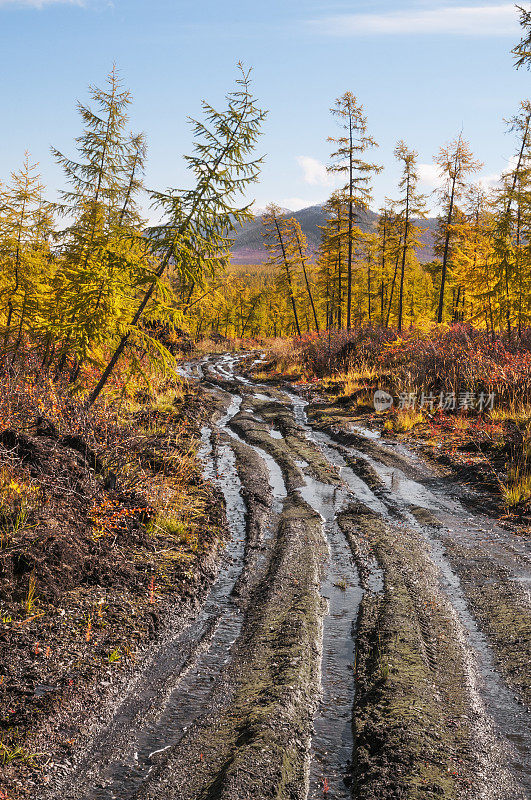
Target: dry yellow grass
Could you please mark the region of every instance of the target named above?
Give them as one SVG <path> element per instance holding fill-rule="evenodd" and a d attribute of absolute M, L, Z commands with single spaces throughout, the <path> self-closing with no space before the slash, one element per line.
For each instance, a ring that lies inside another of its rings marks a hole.
<path fill-rule="evenodd" d="M 347 397 L 364 388 L 368 382 L 374 381 L 378 376 L 378 372 L 375 368 L 362 364 L 356 369 L 349 370 L 346 374 L 338 376 L 336 381 L 343 384 L 340 396 Z"/>
<path fill-rule="evenodd" d="M 517 424 L 528 424 L 531 420 L 531 405 L 516 405 L 514 404 L 507 408 L 500 407 L 490 410 L 490 418 L 493 422 L 497 422 L 501 423 L 507 421 L 511 421 Z"/>
<path fill-rule="evenodd" d="M 424 422 L 424 417 L 422 413 L 413 409 L 400 409 L 394 418 L 387 421 L 384 427 L 389 430 L 392 429 L 397 432 L 404 433 L 412 430 L 415 426 Z"/>
<path fill-rule="evenodd" d="M 509 471 L 507 483 L 502 488 L 502 492 L 506 506 L 513 507 L 518 505 L 531 499 L 531 473 L 530 473 L 518 467 Z"/>

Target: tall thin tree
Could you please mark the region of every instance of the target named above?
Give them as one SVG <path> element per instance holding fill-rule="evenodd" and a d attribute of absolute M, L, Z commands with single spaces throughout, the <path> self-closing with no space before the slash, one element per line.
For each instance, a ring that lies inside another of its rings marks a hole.
<path fill-rule="evenodd" d="M 346 322 L 347 331 L 351 329 L 352 293 L 352 277 L 354 246 L 355 223 L 361 210 L 367 210 L 371 197 L 371 176 L 380 171 L 380 166 L 364 160 L 363 155 L 368 149 L 377 147 L 376 140 L 367 134 L 367 122 L 362 106 L 351 92 L 346 92 L 338 98 L 330 111 L 346 134 L 337 138 L 329 137 L 328 141 L 338 146 L 331 156 L 333 162 L 328 168 L 329 172 L 347 176 L 347 182 L 344 188 L 348 210 L 347 299 Z"/>
<path fill-rule="evenodd" d="M 439 193 L 444 211 L 444 219 L 441 223 L 441 228 L 444 240 L 437 319 L 438 324 L 443 321 L 445 291 L 453 231 L 453 227 L 456 205 L 466 189 L 466 179 L 469 174 L 479 171 L 483 165 L 474 159 L 469 143 L 460 134 L 458 138 L 441 148 L 438 154 L 435 158 L 435 162 L 438 166 L 443 183 Z"/>
<path fill-rule="evenodd" d="M 402 331 L 404 286 L 406 261 L 415 241 L 415 235 L 418 229 L 412 223 L 412 219 L 422 217 L 426 215 L 424 196 L 418 192 L 417 186 L 418 182 L 418 174 L 416 160 L 418 156 L 417 152 L 408 148 L 403 140 L 397 143 L 394 153 L 396 158 L 402 163 L 402 175 L 399 185 L 403 195 L 396 204 L 401 214 L 403 230 L 402 241 L 401 265 L 399 291 L 398 330 Z"/>

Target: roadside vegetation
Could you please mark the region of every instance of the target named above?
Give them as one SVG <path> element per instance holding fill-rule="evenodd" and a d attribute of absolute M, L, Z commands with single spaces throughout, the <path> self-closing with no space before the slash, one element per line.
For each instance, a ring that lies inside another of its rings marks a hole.
<path fill-rule="evenodd" d="M 78 105 L 82 128 L 73 148 L 51 149 L 66 182 L 58 203 L 49 202 L 37 168 L 29 156 L 0 188 L 0 617 L 0 797 L 34 797 L 44 763 L 67 757 L 85 718 L 123 672 L 127 674 L 168 619 L 199 598 L 215 576 L 218 552 L 226 535 L 223 505 L 212 486 L 204 482 L 197 452 L 201 422 L 209 412 L 203 396 L 178 378 L 176 357 L 192 348 L 185 321 L 195 303 L 191 293 L 208 294 L 208 283 L 226 267 L 229 230 L 250 216 L 238 197 L 258 175 L 260 160 L 253 153 L 264 115 L 251 96 L 249 74 L 240 66 L 236 85 L 220 111 L 203 102 L 203 120 L 192 120 L 193 151 L 184 159 L 190 173 L 189 188 L 147 192 L 143 184 L 147 147 L 144 134 L 129 132 L 128 112 L 132 99 L 114 67 L 103 88 L 89 87 L 90 103 Z M 141 211 L 147 198 L 161 218 L 159 225 L 148 227 Z"/>
<path fill-rule="evenodd" d="M 465 324 L 450 326 L 413 327 L 403 331 L 366 326 L 351 331 L 309 335 L 291 340 L 275 340 L 269 344 L 269 362 L 261 366 L 257 377 L 264 379 L 286 379 L 306 386 L 312 394 L 330 403 L 345 421 L 366 422 L 386 436 L 411 436 L 430 453 L 454 466 L 462 480 L 472 479 L 484 486 L 505 512 L 527 518 L 530 510 L 531 458 L 530 410 L 531 406 L 531 338 L 529 329 L 523 330 L 519 338 L 510 338 L 505 334 L 494 335 Z M 374 398 L 377 390 L 383 390 L 393 398 L 393 406 L 379 412 L 375 409 Z"/>

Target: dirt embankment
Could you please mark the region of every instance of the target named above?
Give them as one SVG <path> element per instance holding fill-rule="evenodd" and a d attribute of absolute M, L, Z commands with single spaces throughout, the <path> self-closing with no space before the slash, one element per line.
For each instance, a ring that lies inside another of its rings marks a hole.
<path fill-rule="evenodd" d="M 215 575 L 218 546 L 226 534 L 222 501 L 213 488 L 202 480 L 201 467 L 194 455 L 200 420 L 208 413 L 201 393 L 191 389 L 173 405 L 166 405 L 163 410 L 147 406 L 121 420 L 84 420 L 82 430 L 74 430 L 78 421 L 63 415 L 55 421 L 37 415 L 28 417 L 23 430 L 7 429 L 0 434 L 0 454 L 5 485 L 0 563 L 0 789 L 11 798 L 34 797 L 59 764 L 68 766 L 70 755 L 84 736 L 95 710 L 118 693 L 119 685 L 134 672 L 143 654 L 177 609 L 197 602 Z"/>

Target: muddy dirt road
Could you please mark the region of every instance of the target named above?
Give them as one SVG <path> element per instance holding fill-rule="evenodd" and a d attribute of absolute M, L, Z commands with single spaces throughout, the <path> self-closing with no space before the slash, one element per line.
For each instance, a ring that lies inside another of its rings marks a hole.
<path fill-rule="evenodd" d="M 531 793 L 531 741 L 529 704 L 529 554 L 524 540 L 498 528 L 471 500 L 403 447 L 385 444 L 371 431 L 344 425 L 325 407 L 306 408 L 306 401 L 294 392 L 257 383 L 242 374 L 239 357 L 225 354 L 185 365 L 184 376 L 201 382 L 217 403 L 213 426 L 203 429 L 200 453 L 207 474 L 223 491 L 231 534 L 217 579 L 203 605 L 163 637 L 117 704 L 87 739 L 85 752 L 54 781 L 45 797 L 66 800 L 155 800 L 232 800 L 291 799 L 482 798 L 486 800 L 520 800 Z"/>

